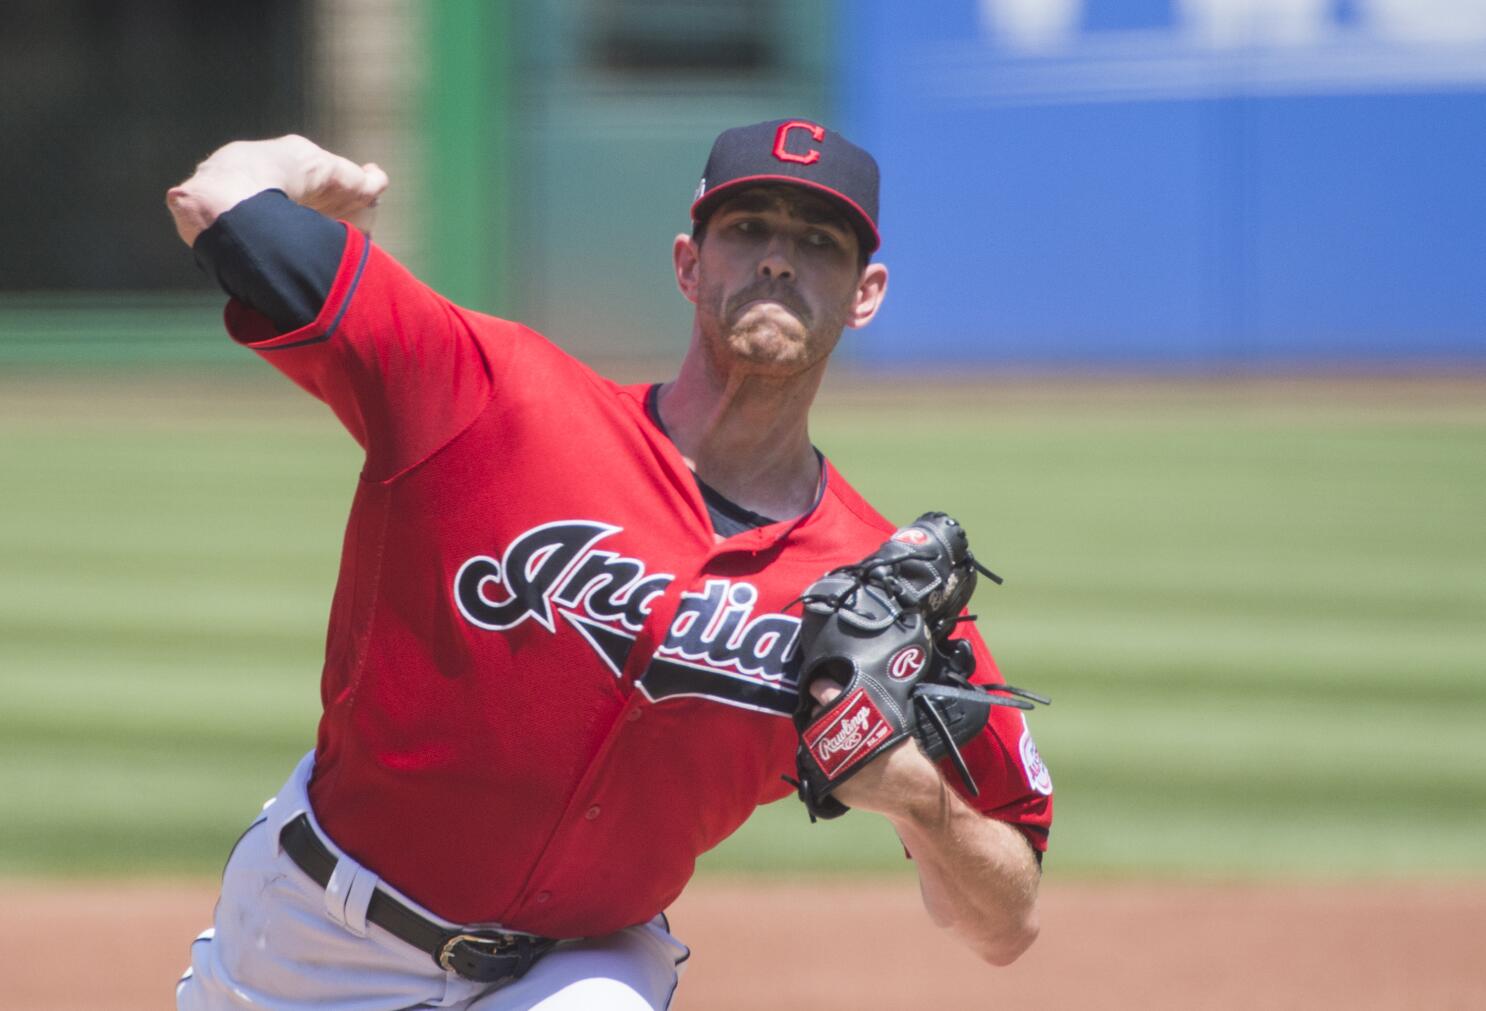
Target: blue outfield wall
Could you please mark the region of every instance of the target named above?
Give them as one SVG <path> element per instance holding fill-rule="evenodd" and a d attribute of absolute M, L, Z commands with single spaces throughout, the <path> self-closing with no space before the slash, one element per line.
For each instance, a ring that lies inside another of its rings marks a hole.
<path fill-rule="evenodd" d="M 932 4 L 854 0 L 843 28 L 842 129 L 878 154 L 883 170 L 883 259 L 892 269 L 889 299 L 878 321 L 851 343 L 866 365 L 981 361 L 1013 365 L 1189 368 L 1486 364 L 1486 9 L 1452 0 L 980 0 L 940 0 Z"/>

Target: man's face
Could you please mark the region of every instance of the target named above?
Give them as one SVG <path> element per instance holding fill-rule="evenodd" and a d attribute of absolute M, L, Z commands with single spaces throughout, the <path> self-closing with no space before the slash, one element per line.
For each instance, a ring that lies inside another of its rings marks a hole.
<path fill-rule="evenodd" d="M 861 277 L 857 234 L 833 203 L 799 188 L 785 185 L 753 187 L 725 201 L 708 219 L 698 254 L 696 302 L 698 321 L 715 354 L 726 354 L 772 373 L 789 374 L 809 367 L 830 355 L 857 302 Z"/>

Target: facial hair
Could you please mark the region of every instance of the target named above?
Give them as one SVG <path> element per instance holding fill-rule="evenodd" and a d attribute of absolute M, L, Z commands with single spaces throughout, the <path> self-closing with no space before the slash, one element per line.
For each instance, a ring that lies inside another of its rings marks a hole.
<path fill-rule="evenodd" d="M 756 278 L 734 294 L 728 295 L 721 284 L 703 278 L 697 302 L 698 315 L 703 331 L 710 334 L 718 353 L 725 345 L 729 355 L 788 375 L 809 367 L 831 353 L 850 313 L 850 299 L 844 296 L 840 305 L 827 305 L 817 314 L 790 282 L 771 278 Z M 744 311 L 750 303 L 760 299 L 774 301 L 779 308 L 768 311 Z M 791 322 L 778 318 L 782 308 L 795 318 Z"/>
<path fill-rule="evenodd" d="M 770 300 L 778 303 L 793 313 L 808 330 L 813 321 L 813 314 L 810 308 L 789 285 L 770 278 L 760 278 L 727 300 L 720 314 L 721 318 L 734 323 L 744 306 L 755 300 Z"/>

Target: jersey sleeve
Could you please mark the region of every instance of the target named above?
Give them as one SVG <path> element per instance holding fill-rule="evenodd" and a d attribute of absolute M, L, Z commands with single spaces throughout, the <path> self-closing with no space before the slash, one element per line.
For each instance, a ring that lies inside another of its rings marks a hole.
<path fill-rule="evenodd" d="M 464 430 L 487 405 L 511 341 L 501 339 L 520 327 L 457 307 L 430 289 L 354 227 L 341 224 L 347 238 L 327 296 L 313 321 L 282 334 L 267 315 L 233 297 L 224 316 L 229 334 L 328 406 L 367 453 L 363 479 L 385 481 L 422 462 Z"/>
<path fill-rule="evenodd" d="M 1024 710 L 1003 706 L 993 706 L 985 730 L 962 748 L 962 754 L 981 792 L 978 797 L 970 796 L 952 762 L 947 758 L 939 762 L 946 781 L 952 783 L 970 805 L 988 816 L 1013 824 L 1025 835 L 1039 855 L 1047 850 L 1053 810 L 1053 788 L 1050 774 L 1039 756 Z M 976 628 L 968 624 L 961 625 L 955 637 L 969 640 L 976 655 L 976 669 L 971 679 L 976 684 L 1005 683 L 986 645 Z"/>

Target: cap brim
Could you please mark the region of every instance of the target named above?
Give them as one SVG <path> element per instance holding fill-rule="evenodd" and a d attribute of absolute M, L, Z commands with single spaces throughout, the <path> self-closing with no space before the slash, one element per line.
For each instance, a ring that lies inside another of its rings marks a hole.
<path fill-rule="evenodd" d="M 880 236 L 875 224 L 858 203 L 833 188 L 795 176 L 780 174 L 763 174 L 732 179 L 708 191 L 691 206 L 690 215 L 693 222 L 700 222 L 715 209 L 717 204 L 740 189 L 755 185 L 776 183 L 793 185 L 818 192 L 840 203 L 853 221 L 867 253 L 874 253 L 880 246 Z"/>

